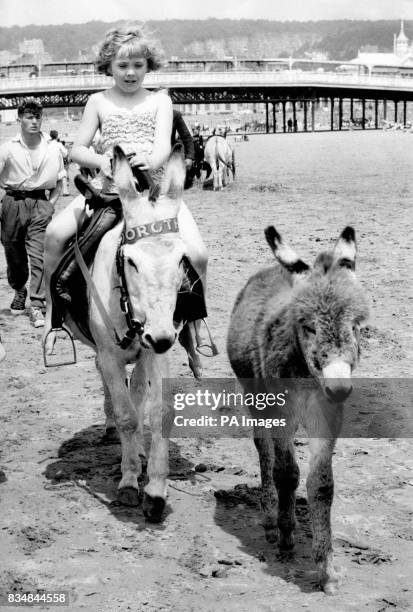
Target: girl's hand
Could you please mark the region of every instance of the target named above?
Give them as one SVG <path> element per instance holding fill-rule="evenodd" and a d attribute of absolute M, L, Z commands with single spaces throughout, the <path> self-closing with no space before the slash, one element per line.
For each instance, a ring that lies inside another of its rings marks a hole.
<path fill-rule="evenodd" d="M 133 168 L 134 167 L 138 167 L 142 170 L 147 170 L 151 169 L 148 163 L 148 159 L 146 155 L 138 154 L 139 155 L 135 155 L 129 159 L 130 166 Z"/>
<path fill-rule="evenodd" d="M 99 168 L 103 175 L 108 178 L 111 179 L 113 178 L 112 175 L 111 159 L 107 156 L 105 155 L 101 155 L 100 158 Z"/>

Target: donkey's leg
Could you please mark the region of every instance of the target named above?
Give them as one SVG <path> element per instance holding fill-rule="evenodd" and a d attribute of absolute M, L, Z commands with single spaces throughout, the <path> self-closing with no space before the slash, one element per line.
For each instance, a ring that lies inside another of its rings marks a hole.
<path fill-rule="evenodd" d="M 138 420 L 138 427 L 137 431 L 138 439 L 138 451 L 142 465 L 146 465 L 146 455 L 144 441 L 144 419 L 145 407 L 150 391 L 149 384 L 146 378 L 145 370 L 141 362 L 137 362 L 132 373 L 130 381 L 130 393 L 133 404 L 137 410 Z"/>
<path fill-rule="evenodd" d="M 166 355 L 153 355 L 146 361 L 146 373 L 148 382 L 151 386 L 150 425 L 152 437 L 147 469 L 148 482 L 144 488 L 143 510 L 146 518 L 152 522 L 157 522 L 161 520 L 166 501 L 167 491 L 167 485 L 166 481 L 169 470 L 169 434 L 173 421 L 173 411 L 172 406 L 163 406 L 162 397 L 162 379 L 168 377 L 169 372 L 168 363 Z"/>
<path fill-rule="evenodd" d="M 324 591 L 328 594 L 336 594 L 338 585 L 338 576 L 333 567 L 333 557 L 331 533 L 331 507 L 333 499 L 334 487 L 332 467 L 332 455 L 336 439 L 324 439 L 310 438 L 310 467 L 307 482 L 307 490 L 309 507 L 312 524 L 313 538 L 313 556 L 318 568 L 320 582 L 323 586 Z"/>
<path fill-rule="evenodd" d="M 106 419 L 105 422 L 105 432 L 102 438 L 102 442 L 112 442 L 119 441 L 119 435 L 116 428 L 115 417 L 114 415 L 112 402 L 108 386 L 107 386 L 100 368 L 98 359 L 96 356 L 95 363 L 96 367 L 101 377 L 103 387 L 104 395 L 104 410 Z"/>
<path fill-rule="evenodd" d="M 296 499 L 295 492 L 299 483 L 299 469 L 296 461 L 293 443 L 292 439 L 276 438 L 273 440 L 274 446 L 274 457 L 275 461 L 274 470 L 274 480 L 278 494 L 278 512 L 279 546 L 280 550 L 291 550 L 294 546 L 294 531 L 296 523 L 295 516 L 295 505 Z"/>
<path fill-rule="evenodd" d="M 254 442 L 258 451 L 260 464 L 262 489 L 261 498 L 261 505 L 264 519 L 263 524 L 267 541 L 271 543 L 276 543 L 278 538 L 277 519 L 277 494 L 274 483 L 273 474 L 275 461 L 274 454 L 274 447 L 270 436 L 262 433 L 259 437 L 254 437 Z"/>
<path fill-rule="evenodd" d="M 112 402 L 114 419 L 120 436 L 122 455 L 121 467 L 122 477 L 118 486 L 118 498 L 124 505 L 139 505 L 139 495 L 138 478 L 141 473 L 141 461 L 139 455 L 138 414 L 132 403 L 125 381 L 126 374 L 124 365 L 118 362 L 114 355 L 109 351 L 99 351 L 98 358 L 100 371 L 109 391 Z"/>

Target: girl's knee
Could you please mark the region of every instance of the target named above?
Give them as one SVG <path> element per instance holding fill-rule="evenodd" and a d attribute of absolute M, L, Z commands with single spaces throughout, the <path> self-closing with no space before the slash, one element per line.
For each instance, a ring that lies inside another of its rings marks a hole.
<path fill-rule="evenodd" d="M 202 248 L 203 245 L 196 245 L 195 248 L 188 249 L 188 255 L 193 265 L 197 270 L 206 271 L 207 266 L 208 262 L 208 254 L 206 248 Z"/>
<path fill-rule="evenodd" d="M 67 235 L 67 228 L 56 222 L 53 219 L 49 224 L 46 229 L 45 238 L 45 248 L 50 251 L 59 250 L 60 245 L 62 248 L 64 244 L 70 236 Z"/>

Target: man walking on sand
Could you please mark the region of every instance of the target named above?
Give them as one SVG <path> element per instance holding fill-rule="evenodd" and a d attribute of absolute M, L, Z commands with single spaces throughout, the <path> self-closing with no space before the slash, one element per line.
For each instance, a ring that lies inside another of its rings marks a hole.
<path fill-rule="evenodd" d="M 20 133 L 14 138 L 0 146 L 0 185 L 6 192 L 2 202 L 1 219 L 1 241 L 4 247 L 7 266 L 8 283 L 16 293 L 10 306 L 11 313 L 15 315 L 24 313 L 27 294 L 26 284 L 28 280 L 30 267 L 30 321 L 35 328 L 44 326 L 44 314 L 45 300 L 43 274 L 43 258 L 45 230 L 52 217 L 55 204 L 61 192 L 64 169 L 62 156 L 56 142 L 48 140 L 41 131 L 43 108 L 36 100 L 25 100 L 18 109 L 18 120 L 20 124 Z"/>

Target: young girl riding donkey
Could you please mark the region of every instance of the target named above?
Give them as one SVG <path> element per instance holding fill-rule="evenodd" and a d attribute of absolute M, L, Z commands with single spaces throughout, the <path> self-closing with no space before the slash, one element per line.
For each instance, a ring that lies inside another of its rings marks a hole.
<path fill-rule="evenodd" d="M 165 163 L 170 155 L 172 122 L 172 101 L 163 91 L 151 92 L 142 86 L 146 73 L 160 68 L 162 64 L 162 53 L 142 27 L 133 24 L 122 29 L 113 29 L 108 32 L 101 46 L 97 61 L 98 71 L 113 77 L 114 85 L 108 90 L 91 95 L 87 103 L 77 138 L 72 149 L 71 158 L 81 166 L 98 172 L 92 184 L 104 193 L 117 193 L 112 178 L 111 159 L 114 146 L 119 145 L 129 157 L 131 166 L 138 166 L 140 170 L 147 171 L 155 184 L 161 185 Z M 63 254 L 65 244 L 75 233 L 84 217 L 85 199 L 80 195 L 48 225 L 45 248 L 46 287 L 49 295 L 44 340 L 51 327 L 50 278 Z M 191 213 L 185 204 L 181 202 L 178 217 L 179 230 L 187 248 L 187 254 L 205 288 L 207 265 L 207 255 L 206 248 Z M 212 349 L 212 354 L 216 353 L 215 344 L 201 341 L 200 330 L 200 320 L 195 320 L 191 327 L 195 337 L 197 350 L 204 345 Z M 190 364 L 196 375 L 200 375 L 200 359 L 190 357 Z M 100 134 L 98 154 L 89 148 L 98 130 Z M 193 345 L 193 336 L 190 332 L 185 340 Z"/>

